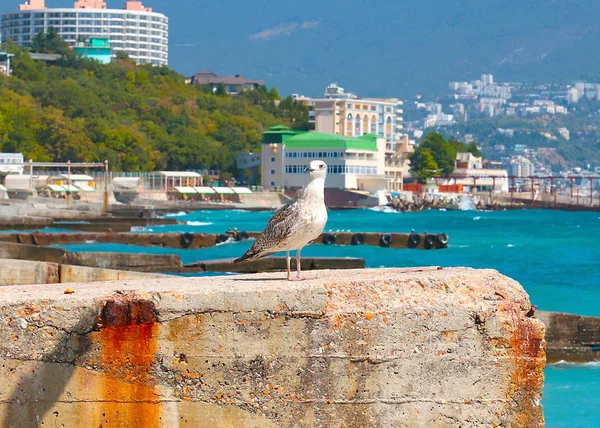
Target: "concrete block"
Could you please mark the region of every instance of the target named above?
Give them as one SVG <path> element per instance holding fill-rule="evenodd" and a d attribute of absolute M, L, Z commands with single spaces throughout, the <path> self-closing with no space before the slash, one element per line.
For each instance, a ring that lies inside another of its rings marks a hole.
<path fill-rule="evenodd" d="M 306 272 L 307 281 L 287 282 L 280 273 L 206 278 L 178 278 L 69 285 L 76 293 L 66 296 L 54 286 L 0 288 L 0 357 L 4 370 L 0 371 L 0 426 L 20 426 L 187 427 L 205 426 L 230 427 L 304 427 L 327 426 L 370 427 L 543 426 L 541 399 L 545 358 L 544 327 L 540 321 L 526 316 L 532 305 L 520 284 L 492 270 L 420 268 Z"/>
<path fill-rule="evenodd" d="M 573 362 L 580 362 L 600 361 L 600 317 L 591 317 L 565 313 L 537 311 L 535 317 L 544 323 L 546 328 L 547 352 L 548 362 L 556 362 L 562 360 Z"/>
<path fill-rule="evenodd" d="M 0 259 L 0 286 L 32 284 L 52 284 L 60 282 L 59 264 L 53 263 L 6 259 Z"/>
<path fill-rule="evenodd" d="M 0 259 L 0 286 L 68 283 L 79 282 L 84 283 L 115 280 L 152 279 L 170 277 L 167 275 L 107 269 L 77 266 L 43 262 L 7 259 Z"/>
<path fill-rule="evenodd" d="M 67 259 L 69 264 L 92 267 L 96 267 L 108 269 L 117 269 L 132 270 L 144 272 L 163 272 L 168 270 L 181 268 L 182 264 L 179 256 L 162 254 L 146 254 L 124 253 L 100 252 L 80 252 L 78 253 L 68 253 Z"/>

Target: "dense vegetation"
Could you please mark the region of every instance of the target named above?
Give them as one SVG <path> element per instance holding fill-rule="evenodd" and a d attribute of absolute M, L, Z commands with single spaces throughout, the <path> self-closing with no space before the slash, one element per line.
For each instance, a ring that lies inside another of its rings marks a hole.
<path fill-rule="evenodd" d="M 473 142 L 466 144 L 451 138 L 447 140 L 441 134 L 434 132 L 429 132 L 423 139 L 421 143 L 410 157 L 411 165 L 411 174 L 420 182 L 424 182 L 429 178 L 436 176 L 446 176 L 453 172 L 457 153 L 462 152 L 469 152 L 478 157 L 482 156 L 476 144 Z"/>
<path fill-rule="evenodd" d="M 108 158 L 112 170 L 140 171 L 217 169 L 231 172 L 235 170 L 235 154 L 259 150 L 263 129 L 278 124 L 285 124 L 300 129 L 308 127 L 308 112 L 305 106 L 296 104 L 291 98 L 281 100 L 276 90 L 263 87 L 231 98 L 221 87 L 214 95 L 210 89 L 186 85 L 184 77 L 166 67 L 136 65 L 121 53 L 116 61 L 106 65 L 76 56 L 54 31 L 35 37 L 31 46 L 39 52 L 63 54 L 62 59 L 53 63 L 35 62 L 27 51 L 8 45 L 7 50 L 15 55 L 12 61 L 13 76 L 0 76 L 0 152 L 22 152 L 26 159 L 37 161 L 101 161 Z"/>

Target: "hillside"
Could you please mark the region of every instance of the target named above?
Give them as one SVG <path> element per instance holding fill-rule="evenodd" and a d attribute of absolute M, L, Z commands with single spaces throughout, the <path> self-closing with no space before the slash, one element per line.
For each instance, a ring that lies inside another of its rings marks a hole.
<path fill-rule="evenodd" d="M 263 131 L 267 127 L 282 123 L 290 125 L 303 126 L 308 117 L 305 107 L 295 105 L 288 97 L 276 107 L 277 91 L 263 88 L 245 93 L 236 98 L 223 94 L 211 94 L 205 89 L 185 84 L 183 76 L 165 67 L 137 66 L 126 58 L 104 65 L 89 60 L 76 58 L 64 46 L 48 46 L 68 53 L 63 60 L 53 65 L 33 61 L 26 51 L 12 48 L 16 55 L 13 62 L 14 76 L 0 76 L 0 151 L 21 153 L 35 161 L 100 161 L 108 158 L 112 170 L 145 171 L 168 169 L 177 170 L 218 169 L 231 172 L 235 171 L 235 154 L 259 149 Z"/>

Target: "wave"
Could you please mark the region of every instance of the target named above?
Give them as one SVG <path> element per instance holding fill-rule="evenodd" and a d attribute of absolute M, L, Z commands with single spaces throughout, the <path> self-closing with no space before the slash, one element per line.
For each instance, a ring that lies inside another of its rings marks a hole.
<path fill-rule="evenodd" d="M 472 219 L 475 221 L 479 220 L 482 218 L 479 216 L 477 216 Z"/>
<path fill-rule="evenodd" d="M 239 242 L 234 240 L 236 239 L 229 237 L 226 241 L 219 243 L 216 244 L 216 246 L 220 246 L 222 245 L 234 243 Z"/>
<path fill-rule="evenodd" d="M 86 240 L 85 243 L 88 244 L 94 244 L 98 242 L 95 240 Z"/>
<path fill-rule="evenodd" d="M 512 248 L 516 246 L 513 244 L 509 244 L 508 243 L 507 248 Z"/>
<path fill-rule="evenodd" d="M 369 208 L 369 210 L 377 212 L 390 213 L 399 213 L 399 211 L 398 211 L 392 207 L 388 206 L 376 206 L 378 207 L 373 207 Z"/>
<path fill-rule="evenodd" d="M 215 224 L 212 222 L 207 222 L 191 221 L 187 221 L 186 224 L 192 226 L 207 226 Z"/>
<path fill-rule="evenodd" d="M 164 218 L 171 217 L 177 217 L 187 215 L 187 213 L 183 211 L 181 211 L 177 213 L 172 213 L 166 214 L 163 216 Z"/>

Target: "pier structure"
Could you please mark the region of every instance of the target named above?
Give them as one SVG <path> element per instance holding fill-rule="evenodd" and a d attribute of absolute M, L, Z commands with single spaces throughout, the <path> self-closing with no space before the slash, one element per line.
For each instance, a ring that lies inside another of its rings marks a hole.
<path fill-rule="evenodd" d="M 437 176 L 433 177 L 435 184 L 447 184 L 452 185 L 461 192 L 467 189 L 471 192 L 488 192 L 491 199 L 506 201 L 508 196 L 511 204 L 522 202 L 530 202 L 535 205 L 543 204 L 558 208 L 566 206 L 595 207 L 600 208 L 600 176 L 593 175 L 584 177 L 574 176 L 533 176 L 521 177 L 510 175 L 505 177 L 481 175 L 469 175 L 446 177 Z M 505 186 L 509 192 L 498 192 L 494 190 Z"/>

